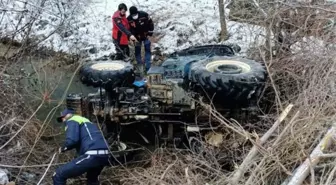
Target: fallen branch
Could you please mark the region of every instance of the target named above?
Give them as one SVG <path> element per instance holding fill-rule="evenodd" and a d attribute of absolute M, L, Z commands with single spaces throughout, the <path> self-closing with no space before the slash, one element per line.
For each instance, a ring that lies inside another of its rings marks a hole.
<path fill-rule="evenodd" d="M 322 153 L 322 154 L 318 156 L 320 157 L 327 158 L 336 157 L 336 153 L 327 153 L 329 154 Z"/>
<path fill-rule="evenodd" d="M 267 151 L 270 151 L 274 149 L 275 147 L 282 139 L 287 132 L 290 127 L 291 127 L 298 116 L 300 112 L 298 110 L 296 113 L 289 122 L 288 124 L 280 134 L 276 140 L 272 145 L 271 147 L 267 148 Z M 263 165 L 264 165 L 266 160 L 269 156 L 264 156 L 260 163 L 258 165 L 251 174 L 249 178 L 246 182 L 245 184 L 247 185 L 254 184 L 253 181 L 256 174 L 261 170 Z M 292 175 L 287 169 L 283 167 L 283 165 L 281 166 L 288 175 Z"/>
<path fill-rule="evenodd" d="M 256 8 L 263 14 L 264 18 L 267 18 L 268 16 L 266 12 L 261 8 L 259 4 L 256 0 L 252 0 Z"/>
<path fill-rule="evenodd" d="M 54 154 L 51 161 L 50 162 L 46 170 L 41 178 L 37 184 L 37 185 L 41 185 L 40 184 L 43 180 L 46 174 L 49 170 L 49 169 L 53 162 L 57 153 L 54 153 Z"/>
<path fill-rule="evenodd" d="M 163 180 L 167 172 L 176 164 L 177 160 L 177 159 L 173 162 L 175 163 L 170 164 L 166 169 L 162 175 L 161 174 L 160 180 Z"/>
<path fill-rule="evenodd" d="M 191 185 L 192 183 L 189 176 L 188 171 L 189 170 L 187 166 L 185 169 L 185 176 L 187 180 L 187 185 Z"/>
<path fill-rule="evenodd" d="M 45 167 L 49 166 L 49 164 L 45 164 L 33 165 L 20 166 L 10 165 L 0 164 L 0 167 L 7 168 L 23 169 L 24 168 L 38 168 Z M 66 163 L 59 163 L 55 164 L 50 165 L 52 166 L 57 166 L 65 164 Z"/>
<path fill-rule="evenodd" d="M 231 180 L 231 184 L 238 184 L 238 182 L 246 171 L 251 163 L 252 163 L 253 159 L 258 153 L 258 148 L 255 144 L 250 151 L 247 156 L 239 167 L 234 174 Z M 268 139 L 276 129 L 279 125 L 286 117 L 293 106 L 293 104 L 291 104 L 287 106 L 287 107 L 281 114 L 279 117 L 270 129 L 263 135 L 259 141 L 259 145 L 263 145 Z"/>
<path fill-rule="evenodd" d="M 45 100 L 44 102 L 44 99 L 35 111 L 29 118 L 26 122 L 13 136 L 4 144 L 0 147 L 0 151 L 1 150 L 5 147 L 19 134 L 25 127 L 26 126 L 30 123 L 30 121 L 36 114 L 44 104 Z"/>
<path fill-rule="evenodd" d="M 328 131 L 320 142 L 315 148 L 307 159 L 295 170 L 294 174 L 290 179 L 285 181 L 282 185 L 301 185 L 303 182 L 307 177 L 310 171 L 310 169 L 316 166 L 324 154 L 323 155 L 323 150 L 329 147 L 331 143 L 332 137 L 336 135 L 336 124 L 334 124 Z"/>

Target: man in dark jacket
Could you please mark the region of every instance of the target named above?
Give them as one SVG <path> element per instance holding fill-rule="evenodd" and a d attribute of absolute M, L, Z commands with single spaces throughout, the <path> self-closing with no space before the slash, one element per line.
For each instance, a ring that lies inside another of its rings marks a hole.
<path fill-rule="evenodd" d="M 141 49 L 142 43 L 144 43 L 146 71 L 150 68 L 151 64 L 151 43 L 149 39 L 153 34 L 154 26 L 152 19 L 149 17 L 148 13 L 147 13 L 143 11 L 138 11 L 138 10 L 135 6 L 131 6 L 133 7 L 130 7 L 130 14 L 127 18 L 130 26 L 130 32 L 137 38 L 138 42 L 136 43 L 135 50 L 135 56 L 138 64 L 143 64 L 142 58 L 141 55 Z"/>
<path fill-rule="evenodd" d="M 65 122 L 66 138 L 64 145 L 60 148 L 59 153 L 71 150 L 75 148 L 79 157 L 66 164 L 62 166 L 57 169 L 53 176 L 53 181 L 54 185 L 65 185 L 67 179 L 82 175 L 86 172 L 87 182 L 88 185 L 99 185 L 98 177 L 105 166 L 109 165 L 109 152 L 108 147 L 105 141 L 104 137 L 98 127 L 87 119 L 81 116 L 75 114 L 74 110 L 70 109 L 65 109 L 57 119 L 60 122 Z"/>
<path fill-rule="evenodd" d="M 136 39 L 131 33 L 129 30 L 129 25 L 128 21 L 126 17 L 127 7 L 124 3 L 122 3 L 118 5 L 118 10 L 113 14 L 112 18 L 112 22 L 113 26 L 112 33 L 113 40 L 116 50 L 116 60 L 122 60 L 128 58 L 129 54 L 129 51 L 128 40 L 136 41 Z"/>

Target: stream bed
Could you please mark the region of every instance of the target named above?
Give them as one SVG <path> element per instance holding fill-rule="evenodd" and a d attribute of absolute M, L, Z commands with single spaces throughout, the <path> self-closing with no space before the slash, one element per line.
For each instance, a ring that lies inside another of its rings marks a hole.
<path fill-rule="evenodd" d="M 64 62 L 46 58 L 26 57 L 21 62 L 10 66 L 11 72 L 18 75 L 20 80 L 20 84 L 22 85 L 23 93 L 26 102 L 31 105 L 30 107 L 34 110 L 41 104 L 44 98 L 45 101 L 35 116 L 41 121 L 45 121 L 51 111 L 54 110 L 52 116 L 51 122 L 52 124 L 56 123 L 56 118 L 65 107 L 65 97 L 70 93 L 82 93 L 84 96 L 91 92 L 96 92 L 97 89 L 82 84 L 76 71 L 78 67 L 77 63 L 71 64 L 65 64 Z M 56 110 L 54 108 L 61 104 Z"/>

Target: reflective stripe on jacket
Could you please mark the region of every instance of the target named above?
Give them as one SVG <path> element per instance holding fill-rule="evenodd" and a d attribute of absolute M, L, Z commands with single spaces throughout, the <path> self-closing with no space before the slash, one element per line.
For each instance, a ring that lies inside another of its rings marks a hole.
<path fill-rule="evenodd" d="M 70 150 L 74 148 L 76 148 L 78 154 L 81 155 L 85 153 L 85 152 L 89 150 L 106 149 L 108 148 L 105 142 L 104 137 L 96 124 L 94 124 L 87 119 L 87 118 L 77 115 L 73 115 L 71 118 L 66 121 L 66 138 L 65 143 L 63 148 L 66 148 L 66 150 Z"/>
<path fill-rule="evenodd" d="M 91 123 L 90 120 L 89 120 L 86 118 L 81 116 L 75 115 L 71 117 L 68 121 L 72 120 L 78 122 L 80 125 L 84 123 Z"/>

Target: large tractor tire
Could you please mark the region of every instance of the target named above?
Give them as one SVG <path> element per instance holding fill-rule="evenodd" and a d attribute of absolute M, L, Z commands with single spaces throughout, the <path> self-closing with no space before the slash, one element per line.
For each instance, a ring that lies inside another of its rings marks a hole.
<path fill-rule="evenodd" d="M 134 74 L 132 65 L 122 61 L 113 60 L 109 61 L 97 61 L 88 63 L 82 66 L 79 73 L 81 82 L 89 86 L 105 88 L 107 90 L 111 90 L 118 86 L 124 85 L 128 85 L 134 82 Z"/>
<path fill-rule="evenodd" d="M 235 57 L 230 57 L 216 56 L 193 63 L 191 69 L 189 78 L 191 82 L 201 89 L 201 90 L 209 95 L 209 98 L 214 95 L 227 102 L 232 102 L 233 104 L 246 103 L 250 101 L 250 100 L 259 96 L 265 83 L 266 79 L 266 69 L 262 64 L 255 61 L 243 58 Z"/>

